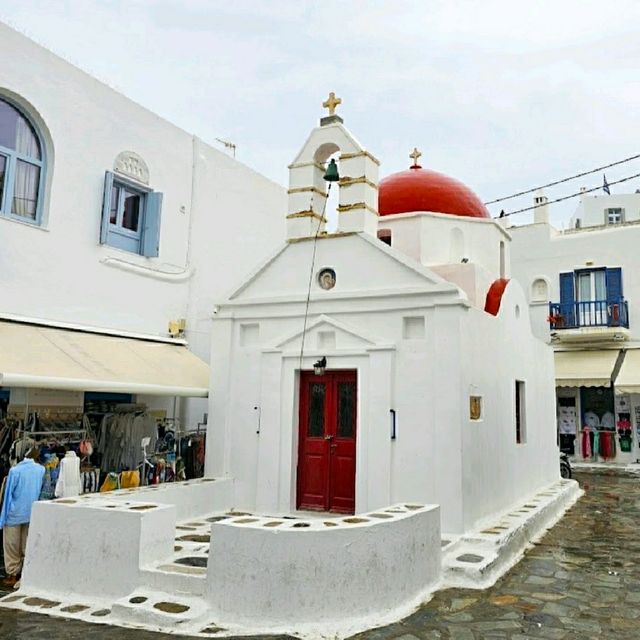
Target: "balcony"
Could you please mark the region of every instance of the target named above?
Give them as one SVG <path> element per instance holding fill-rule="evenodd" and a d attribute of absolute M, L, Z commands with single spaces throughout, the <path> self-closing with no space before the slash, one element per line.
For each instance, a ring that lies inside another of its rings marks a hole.
<path fill-rule="evenodd" d="M 568 342 L 598 342 L 627 340 L 629 336 L 629 326 L 628 303 L 623 297 L 611 300 L 602 300 L 567 303 L 549 303 L 549 322 L 552 338 L 559 341 Z"/>

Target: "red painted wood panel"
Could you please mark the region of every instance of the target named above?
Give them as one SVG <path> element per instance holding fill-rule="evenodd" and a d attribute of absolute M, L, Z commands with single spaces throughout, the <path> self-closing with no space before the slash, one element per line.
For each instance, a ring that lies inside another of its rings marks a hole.
<path fill-rule="evenodd" d="M 318 376 L 311 372 L 302 372 L 300 390 L 299 442 L 297 508 L 353 514 L 355 507 L 356 432 L 357 418 L 357 376 L 355 371 L 334 371 Z"/>

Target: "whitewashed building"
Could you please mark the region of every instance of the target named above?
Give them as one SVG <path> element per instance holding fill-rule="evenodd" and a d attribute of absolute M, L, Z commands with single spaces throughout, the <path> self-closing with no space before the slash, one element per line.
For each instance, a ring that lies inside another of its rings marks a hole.
<path fill-rule="evenodd" d="M 0 394 L 14 406 L 44 406 L 41 401 L 29 403 L 27 388 L 48 390 L 46 403 L 82 405 L 83 392 L 123 392 L 181 419 L 187 425 L 203 421 L 207 401 L 174 404 L 175 396 L 207 395 L 211 320 L 215 300 L 222 296 L 237 273 L 248 270 L 257 256 L 268 254 L 284 234 L 284 223 L 278 215 L 287 201 L 284 189 L 206 143 L 157 116 L 8 27 L 0 23 L 0 58 L 13 61 L 0 67 L 0 234 L 3 240 L 0 261 L 2 272 L 0 315 Z M 115 363 L 131 345 L 141 346 L 146 364 L 124 370 Z M 187 345 L 199 359 L 187 359 L 171 347 Z"/>
<path fill-rule="evenodd" d="M 533 329 L 540 338 L 552 344 L 556 353 L 557 418 L 560 447 L 579 461 L 634 462 L 640 457 L 637 428 L 640 424 L 640 339 L 633 322 L 640 314 L 640 281 L 637 276 L 638 265 L 637 248 L 640 238 L 640 193 L 583 195 L 567 230 L 558 230 L 549 224 L 547 199 L 542 192 L 535 195 L 535 216 L 533 224 L 511 227 L 513 276 L 526 289 Z"/>

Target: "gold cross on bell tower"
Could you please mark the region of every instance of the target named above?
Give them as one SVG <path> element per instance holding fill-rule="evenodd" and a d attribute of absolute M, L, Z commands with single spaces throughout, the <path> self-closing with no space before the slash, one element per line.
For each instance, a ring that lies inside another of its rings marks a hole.
<path fill-rule="evenodd" d="M 327 100 L 323 102 L 322 106 L 329 110 L 329 116 L 335 115 L 335 111 L 337 106 L 341 104 L 342 102 L 341 98 L 336 98 L 335 93 L 331 91 Z"/>
<path fill-rule="evenodd" d="M 412 167 L 419 167 L 418 161 L 422 154 L 415 146 L 413 151 L 409 156 L 413 161 L 413 163 Z"/>

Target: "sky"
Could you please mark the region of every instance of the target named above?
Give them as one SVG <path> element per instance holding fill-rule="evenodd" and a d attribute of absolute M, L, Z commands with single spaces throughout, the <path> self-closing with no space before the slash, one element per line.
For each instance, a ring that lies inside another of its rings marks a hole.
<path fill-rule="evenodd" d="M 381 161 L 381 177 L 410 166 L 409 153 L 416 145 L 422 152 L 421 165 L 463 180 L 485 202 L 640 153 L 640 144 L 635 139 L 640 102 L 640 3 L 634 0 L 585 1 L 441 0 L 277 0 L 0 0 L 0 19 L 156 113 L 216 146 L 216 137 L 235 143 L 237 159 L 285 186 L 288 179 L 287 167 L 322 114 L 321 103 L 332 90 L 344 101 L 337 111 L 358 140 Z M 602 184 L 601 172 L 545 191 L 550 199 Z M 551 205 L 551 219 L 557 226 L 566 225 L 578 202 Z M 605 171 L 609 182 L 640 172 L 640 159 Z M 532 204 L 532 194 L 491 206 L 491 212 L 512 211 Z M 640 178 L 611 188 L 613 193 L 640 189 Z M 514 223 L 531 221 L 532 213 L 514 216 Z"/>

